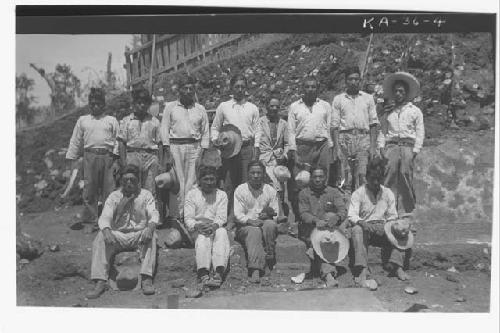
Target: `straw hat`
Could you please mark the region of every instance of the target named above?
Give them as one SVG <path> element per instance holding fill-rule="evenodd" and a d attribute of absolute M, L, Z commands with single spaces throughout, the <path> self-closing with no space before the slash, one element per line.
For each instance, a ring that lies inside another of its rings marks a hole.
<path fill-rule="evenodd" d="M 406 218 L 402 218 L 404 219 L 400 219 L 387 222 L 384 226 L 385 233 L 389 241 L 396 247 L 402 250 L 405 250 L 413 247 L 414 242 L 414 238 L 413 234 L 410 229 L 411 225 L 410 220 Z"/>
<path fill-rule="evenodd" d="M 289 170 L 287 167 L 283 166 L 279 165 L 281 166 L 276 166 L 273 171 L 273 172 L 275 176 L 279 182 L 284 182 L 291 178 L 291 175 Z"/>
<path fill-rule="evenodd" d="M 412 101 L 416 97 L 417 97 L 420 91 L 420 84 L 418 80 L 412 74 L 405 72 L 398 72 L 391 74 L 386 77 L 383 83 L 383 89 L 385 97 L 390 99 L 394 99 L 393 90 L 394 83 L 397 81 L 403 81 L 408 84 L 409 90 L 407 93 L 407 100 Z"/>
<path fill-rule="evenodd" d="M 310 181 L 310 176 L 311 176 L 310 172 L 306 171 L 307 170 L 302 170 L 296 175 L 295 180 L 299 188 L 304 188 L 308 186 Z"/>
<path fill-rule="evenodd" d="M 220 150 L 222 158 L 227 159 L 232 157 L 236 155 L 240 152 L 242 145 L 241 131 L 235 126 L 231 124 L 227 124 L 222 127 L 217 140 L 216 145 Z"/>
<path fill-rule="evenodd" d="M 176 194 L 180 191 L 180 186 L 178 178 L 175 171 L 175 170 L 173 166 L 169 171 L 161 174 L 155 177 L 155 181 L 157 186 L 161 189 L 167 189 L 172 193 Z"/>
<path fill-rule="evenodd" d="M 337 263 L 341 261 L 345 258 L 348 253 L 349 247 L 349 241 L 347 237 L 341 232 L 337 229 L 333 231 L 325 230 L 319 230 L 315 228 L 312 232 L 310 237 L 313 248 L 320 258 L 329 263 Z"/>

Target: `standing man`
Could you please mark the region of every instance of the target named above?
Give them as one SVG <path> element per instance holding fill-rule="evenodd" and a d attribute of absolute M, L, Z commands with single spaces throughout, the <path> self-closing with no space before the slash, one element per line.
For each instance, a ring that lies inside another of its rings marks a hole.
<path fill-rule="evenodd" d="M 247 255 L 248 275 L 251 276 L 251 282 L 256 283 L 260 283 L 260 276 L 263 275 L 266 265 L 271 269 L 274 265 L 275 261 L 275 244 L 277 233 L 276 215 L 278 211 L 278 199 L 276 190 L 271 186 L 263 182 L 265 171 L 264 165 L 258 161 L 251 161 L 248 165 L 248 181 L 238 186 L 235 191 L 234 196 L 234 212 L 236 223 L 236 235 L 235 239 L 242 244 Z"/>
<path fill-rule="evenodd" d="M 195 240 L 195 251 L 197 272 L 200 283 L 205 284 L 210 281 L 210 271 L 212 267 L 214 272 L 212 279 L 211 285 L 219 288 L 222 283 L 222 278 L 226 269 L 229 257 L 230 244 L 227 232 L 224 226 L 227 221 L 227 207 L 228 201 L 226 193 L 224 191 L 217 189 L 217 172 L 216 167 L 201 165 L 198 172 L 198 186 L 188 191 L 186 198 L 184 211 L 185 219 L 185 224 Z"/>
<path fill-rule="evenodd" d="M 268 101 L 267 106 L 267 114 L 259 119 L 259 127 L 261 131 L 260 138 L 260 153 L 259 160 L 263 163 L 266 168 L 266 172 L 274 187 L 278 193 L 281 208 L 283 208 L 285 217 L 288 215 L 288 208 L 285 204 L 284 199 L 284 184 L 279 182 L 274 174 L 274 170 L 276 166 L 285 164 L 286 158 L 286 154 L 288 150 L 288 133 L 287 122 L 279 117 L 280 99 L 276 96 L 271 96 Z"/>
<path fill-rule="evenodd" d="M 303 97 L 290 105 L 288 115 L 288 131 L 289 137 L 288 158 L 290 170 L 292 170 L 292 176 L 288 184 L 288 192 L 293 211 L 296 218 L 300 216 L 298 204 L 298 197 L 299 189 L 294 179 L 298 172 L 303 168 L 305 163 L 311 165 L 320 165 L 325 168 L 329 167 L 333 146 L 333 142 L 331 138 L 330 132 L 332 111 L 330 105 L 325 101 L 318 98 L 319 86 L 319 82 L 317 78 L 313 76 L 307 76 L 303 82 Z"/>
<path fill-rule="evenodd" d="M 368 270 L 367 262 L 368 254 L 368 245 L 382 247 L 382 260 L 385 268 L 389 268 L 392 273 L 398 276 L 399 279 L 404 280 L 408 279 L 408 275 L 403 271 L 404 261 L 404 255 L 410 253 L 399 249 L 390 242 L 385 233 L 385 224 L 398 219 L 398 215 L 396 209 L 396 203 L 394 195 L 390 189 L 380 184 L 384 178 L 384 161 L 379 158 L 375 158 L 369 162 L 366 175 L 367 183 L 359 188 L 352 194 L 348 212 L 348 218 L 351 228 L 351 237 L 354 250 L 354 270 L 355 282 L 364 287 L 367 278 Z"/>
<path fill-rule="evenodd" d="M 159 222 L 159 215 L 155 205 L 155 200 L 151 192 L 140 187 L 140 169 L 134 165 L 128 165 L 122 169 L 121 178 L 121 188 L 111 193 L 106 200 L 102 214 L 98 221 L 100 230 L 93 242 L 91 272 L 91 279 L 95 281 L 95 288 L 85 296 L 90 299 L 98 298 L 106 289 L 106 283 L 109 277 L 109 267 L 114 255 L 122 251 L 139 249 L 142 264 L 140 274 L 142 275 L 141 284 L 144 295 L 151 295 L 155 293 L 152 282 L 152 278 L 156 262 L 156 227 Z"/>
<path fill-rule="evenodd" d="M 225 190 L 229 198 L 229 210 L 232 211 L 232 201 L 234 189 L 241 184 L 247 181 L 247 171 L 249 162 L 259 157 L 260 132 L 259 125 L 259 111 L 257 106 L 246 99 L 247 80 L 244 75 L 238 74 L 231 78 L 230 83 L 233 95 L 229 101 L 223 102 L 217 107 L 211 130 L 211 141 L 216 143 L 223 125 L 230 124 L 234 125 L 240 130 L 243 142 L 240 153 L 228 159 L 223 159 L 221 172 L 221 176 L 224 183 Z"/>
<path fill-rule="evenodd" d="M 407 213 L 414 211 L 416 200 L 413 185 L 413 171 L 415 158 L 422 148 L 425 134 L 423 116 L 421 110 L 410 102 L 419 94 L 420 85 L 417 79 L 411 74 L 404 72 L 398 72 L 388 76 L 384 82 L 384 91 L 387 97 L 394 100 L 394 104 L 389 107 L 387 120 L 388 124 L 387 133 L 383 133 L 380 137 L 379 145 L 381 149 L 381 153 L 388 161 L 385 177 L 384 186 L 390 187 L 396 198 L 396 205 L 399 212 L 401 208 Z M 402 202 L 402 208 L 399 203 L 400 197 Z"/>
<path fill-rule="evenodd" d="M 311 274 L 319 267 L 321 277 L 326 283 L 328 287 L 334 287 L 339 284 L 335 278 L 337 273 L 335 265 L 324 262 L 313 249 L 310 240 L 310 235 L 314 229 L 323 230 L 327 229 L 331 230 L 339 226 L 345 220 L 347 213 L 344 201 L 343 194 L 337 189 L 327 185 L 327 169 L 323 167 L 318 166 L 311 169 L 311 181 L 309 186 L 300 191 L 299 196 L 299 209 L 301 218 L 301 222 L 304 226 L 300 229 L 307 231 L 299 237 L 306 243 L 307 250 L 306 253 L 309 257 L 311 261 Z"/>
<path fill-rule="evenodd" d="M 332 135 L 334 143 L 334 156 L 335 160 L 339 158 L 339 148 L 342 154 L 342 162 L 343 176 L 347 180 L 350 173 L 350 184 L 352 192 L 365 182 L 366 167 L 369 156 L 372 158 L 376 155 L 377 144 L 378 128 L 379 122 L 374 101 L 373 96 L 362 91 L 359 88 L 361 78 L 359 68 L 357 67 L 350 67 L 345 70 L 346 92 L 335 96 L 332 103 L 333 112 L 332 119 Z"/>
<path fill-rule="evenodd" d="M 177 197 L 178 201 L 179 213 L 180 218 L 184 220 L 184 202 L 186 193 L 196 184 L 196 166 L 197 160 L 201 159 L 204 152 L 209 146 L 209 125 L 207 113 L 203 106 L 195 102 L 195 87 L 196 81 L 194 77 L 184 74 L 180 78 L 177 84 L 179 88 L 179 99 L 166 104 L 163 114 L 161 126 L 161 136 L 163 144 L 164 154 L 165 159 L 162 164 L 168 170 L 172 165 L 172 160 L 175 168 L 180 185 L 180 189 Z"/>
<path fill-rule="evenodd" d="M 92 87 L 88 98 L 89 102 L 90 115 L 81 116 L 76 123 L 65 158 L 75 164 L 83 149 L 83 166 L 84 182 L 83 199 L 85 207 L 83 217 L 84 221 L 93 223 L 92 228 L 86 228 L 85 232 L 90 233 L 97 224 L 98 212 L 98 202 L 101 197 L 102 203 L 114 189 L 115 185 L 113 174 L 116 148 L 116 137 L 118 132 L 119 126 L 118 122 L 115 117 L 109 116 L 104 114 L 105 108 L 105 93 L 103 89 Z"/>
<path fill-rule="evenodd" d="M 157 118 L 148 113 L 152 100 L 150 93 L 147 89 L 142 87 L 132 91 L 132 108 L 133 112 L 121 120 L 117 139 L 119 143 L 120 151 L 120 158 L 122 165 L 132 164 L 138 166 L 140 171 L 140 181 L 141 187 L 146 189 L 155 195 L 155 178 L 158 174 L 159 168 L 159 147 L 161 139 L 160 136 L 160 123 Z"/>

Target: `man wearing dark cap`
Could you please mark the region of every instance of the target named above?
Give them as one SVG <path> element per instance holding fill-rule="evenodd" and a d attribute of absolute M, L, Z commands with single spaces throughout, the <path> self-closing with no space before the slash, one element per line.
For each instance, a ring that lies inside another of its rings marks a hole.
<path fill-rule="evenodd" d="M 73 165 L 81 154 L 81 149 L 83 146 L 83 171 L 85 183 L 83 193 L 83 198 L 85 207 L 84 222 L 91 222 L 96 223 L 98 215 L 98 202 L 100 197 L 103 202 L 114 188 L 113 166 L 116 152 L 116 137 L 119 126 L 118 122 L 115 117 L 104 114 L 105 108 L 105 95 L 104 90 L 92 87 L 88 98 L 89 104 L 90 114 L 82 116 L 78 119 L 73 132 L 66 155 L 66 159 L 71 161 Z M 91 231 L 87 227 L 86 232 Z"/>
<path fill-rule="evenodd" d="M 127 165 L 122 169 L 120 182 L 122 186 L 117 190 L 112 192 L 106 200 L 103 210 L 98 222 L 100 230 L 93 243 L 92 253 L 91 278 L 95 283 L 95 288 L 85 296 L 90 299 L 98 298 L 106 289 L 106 283 L 109 277 L 109 268 L 115 254 L 124 251 L 139 250 L 141 259 L 141 287 L 145 295 L 151 295 L 156 293 L 152 283 L 152 278 L 156 263 L 156 228 L 159 222 L 159 214 L 156 208 L 155 200 L 151 192 L 145 189 L 141 189 L 140 182 L 140 169 L 135 165 Z"/>
<path fill-rule="evenodd" d="M 132 90 L 132 113 L 125 117 L 120 122 L 120 128 L 117 137 L 120 149 L 120 158 L 122 165 L 133 164 L 139 167 L 140 173 L 140 185 L 155 195 L 155 184 L 154 179 L 158 175 L 159 167 L 159 160 L 158 156 L 159 152 L 160 132 L 160 123 L 157 118 L 148 113 L 152 100 L 151 95 L 147 89 L 142 87 Z"/>
<path fill-rule="evenodd" d="M 332 117 L 332 135 L 334 143 L 334 158 L 337 159 L 341 156 L 342 161 L 343 177 L 348 178 L 346 174 L 350 174 L 350 184 L 352 192 L 365 182 L 366 168 L 368 157 L 374 157 L 377 150 L 377 138 L 379 121 L 377 116 L 376 107 L 372 95 L 366 93 L 360 90 L 360 72 L 358 67 L 349 67 L 345 70 L 346 92 L 335 96 L 332 103 L 333 112 Z"/>
<path fill-rule="evenodd" d="M 172 160 L 176 171 L 180 186 L 178 197 L 179 216 L 183 220 L 185 194 L 196 184 L 196 162 L 201 158 L 203 153 L 209 146 L 209 125 L 207 112 L 204 107 L 195 101 L 195 86 L 196 82 L 195 78 L 184 73 L 179 79 L 177 83 L 179 91 L 179 99 L 166 104 L 163 113 L 160 132 L 163 145 L 164 155 L 164 160 L 161 165 L 170 170 Z"/>

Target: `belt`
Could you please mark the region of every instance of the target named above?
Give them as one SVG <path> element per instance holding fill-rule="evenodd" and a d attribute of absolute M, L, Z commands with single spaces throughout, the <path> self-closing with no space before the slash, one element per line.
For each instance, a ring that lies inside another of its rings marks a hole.
<path fill-rule="evenodd" d="M 147 148 L 141 148 L 127 147 L 127 152 L 144 152 L 151 153 L 153 154 L 157 152 L 157 149 Z"/>
<path fill-rule="evenodd" d="M 310 140 L 296 139 L 296 143 L 302 145 L 309 145 L 322 144 L 328 140 L 325 138 L 321 139 L 323 140 L 314 140 L 312 141 Z"/>
<path fill-rule="evenodd" d="M 111 154 L 111 152 L 106 148 L 86 148 L 85 147 L 84 152 L 91 153 L 98 155 L 104 155 Z"/>
<path fill-rule="evenodd" d="M 357 135 L 361 135 L 368 134 L 369 132 L 368 130 L 364 129 L 349 129 L 345 130 L 341 130 L 338 132 L 343 133 Z"/>
<path fill-rule="evenodd" d="M 195 143 L 199 141 L 201 141 L 194 138 L 170 138 L 170 142 L 174 144 L 188 144 Z"/>
<path fill-rule="evenodd" d="M 386 142 L 386 144 L 392 144 L 402 146 L 408 146 L 413 147 L 415 143 L 416 142 L 412 139 L 391 139 L 391 140 Z"/>
<path fill-rule="evenodd" d="M 254 140 L 252 139 L 248 140 L 244 140 L 242 143 L 242 147 L 243 146 L 253 145 L 254 144 Z"/>

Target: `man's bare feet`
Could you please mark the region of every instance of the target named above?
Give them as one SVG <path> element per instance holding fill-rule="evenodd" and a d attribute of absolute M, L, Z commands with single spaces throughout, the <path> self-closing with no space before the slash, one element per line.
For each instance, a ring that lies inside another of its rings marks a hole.
<path fill-rule="evenodd" d="M 360 274 L 356 277 L 354 279 L 355 283 L 359 285 L 364 286 L 365 281 L 366 281 L 368 270 L 366 267 L 363 267 L 361 270 Z"/>
<path fill-rule="evenodd" d="M 326 287 L 329 288 L 333 288 L 338 287 L 339 283 L 338 282 L 331 273 L 330 273 L 326 275 L 325 279 Z"/>
<path fill-rule="evenodd" d="M 396 273 L 397 276 L 401 281 L 405 281 L 410 279 L 410 276 L 404 271 L 402 267 L 398 267 L 395 273 Z"/>

